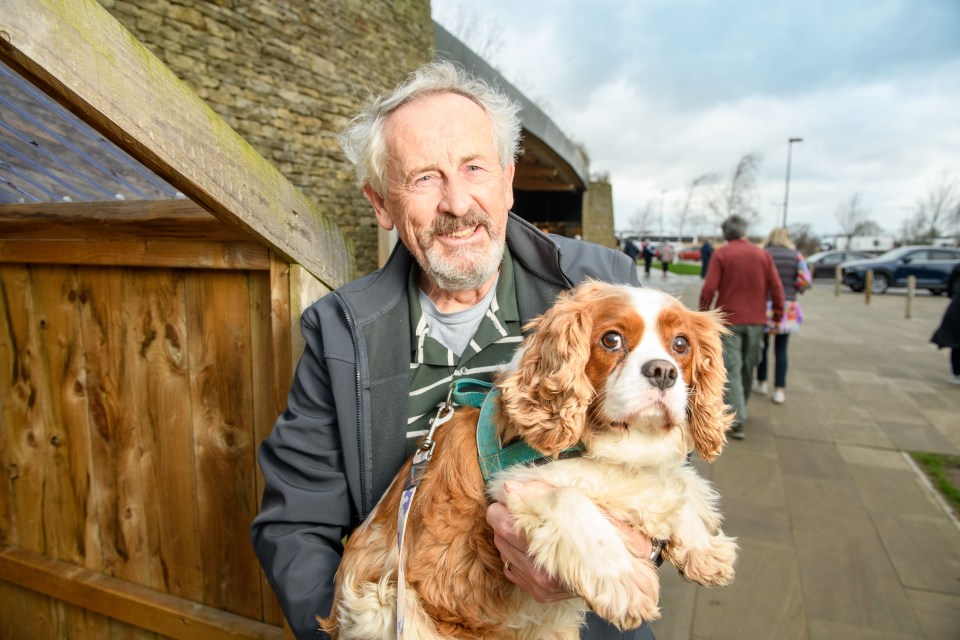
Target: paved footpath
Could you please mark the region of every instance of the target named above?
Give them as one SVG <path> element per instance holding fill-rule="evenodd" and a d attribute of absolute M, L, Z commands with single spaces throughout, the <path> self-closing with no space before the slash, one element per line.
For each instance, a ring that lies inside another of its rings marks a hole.
<path fill-rule="evenodd" d="M 919 639 L 960 640 L 960 526 L 904 452 L 921 451 L 960 454 L 960 386 L 947 384 L 948 354 L 928 342 L 949 300 L 920 293 L 913 302 L 912 318 L 906 319 L 907 291 L 896 289 L 865 304 L 864 295 L 845 290 L 835 297 L 832 281 L 818 281 L 813 290 L 800 297 L 806 319 L 800 332 L 791 337 L 786 404 L 774 406 L 766 396 L 751 396 L 745 441 L 731 441 L 715 464 L 696 463 L 722 494 L 726 533 L 738 537 L 741 549 L 736 582 L 725 588 L 704 588 L 681 580 L 671 565 L 663 565 L 662 619 L 653 625 L 658 640 L 868 640 Z M 644 283 L 676 293 L 689 307 L 696 304 L 700 278 L 655 274 Z"/>

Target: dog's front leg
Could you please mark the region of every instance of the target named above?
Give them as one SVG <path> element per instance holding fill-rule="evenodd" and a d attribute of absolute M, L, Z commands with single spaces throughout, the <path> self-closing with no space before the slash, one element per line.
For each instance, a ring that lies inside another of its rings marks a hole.
<path fill-rule="evenodd" d="M 664 555 L 681 573 L 684 577 L 705 586 L 725 586 L 734 579 L 738 547 L 736 539 L 725 535 L 720 528 L 721 516 L 716 507 L 719 497 L 706 480 L 696 477 L 688 480 L 687 500 L 682 507 L 678 526 L 664 551 Z"/>
<path fill-rule="evenodd" d="M 528 543 L 528 550 L 539 566 L 585 600 L 594 612 L 622 629 L 636 628 L 645 620 L 658 619 L 659 581 L 656 567 L 647 559 L 634 557 L 620 532 L 592 501 L 575 488 L 562 486 L 534 496 L 505 492 L 503 498 L 516 523 L 517 530 L 523 533 Z"/>

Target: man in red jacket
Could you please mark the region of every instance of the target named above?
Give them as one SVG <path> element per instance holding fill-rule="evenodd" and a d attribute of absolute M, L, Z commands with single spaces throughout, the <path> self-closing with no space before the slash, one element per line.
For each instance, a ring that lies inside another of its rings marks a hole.
<path fill-rule="evenodd" d="M 713 252 L 699 300 L 699 309 L 704 310 L 715 307 L 722 311 L 732 333 L 724 338 L 724 363 L 728 373 L 725 401 L 734 409 L 736 416 L 729 436 L 740 440 L 745 437 L 743 426 L 747 418 L 747 408 L 753 375 L 760 358 L 762 341 L 765 330 L 773 331 L 782 316 L 784 308 L 784 293 L 782 284 L 771 256 L 764 250 L 745 239 L 748 224 L 745 219 L 733 214 L 720 225 L 727 244 Z M 767 320 L 767 299 L 772 301 L 772 319 Z"/>

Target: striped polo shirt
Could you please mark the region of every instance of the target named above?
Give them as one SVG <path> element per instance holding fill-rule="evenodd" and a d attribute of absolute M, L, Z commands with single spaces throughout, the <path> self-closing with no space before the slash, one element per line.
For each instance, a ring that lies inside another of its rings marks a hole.
<path fill-rule="evenodd" d="M 430 423 L 444 403 L 452 380 L 465 377 L 489 381 L 500 366 L 510 360 L 522 339 L 512 260 L 509 251 L 505 250 L 495 293 L 472 338 L 460 357 L 430 336 L 430 318 L 423 312 L 419 299 L 419 289 L 417 285 L 418 267 L 412 268 L 408 281 L 408 298 L 410 302 L 411 350 L 411 377 L 407 429 L 406 452 L 408 456 L 414 452 L 421 437 L 427 433 Z"/>

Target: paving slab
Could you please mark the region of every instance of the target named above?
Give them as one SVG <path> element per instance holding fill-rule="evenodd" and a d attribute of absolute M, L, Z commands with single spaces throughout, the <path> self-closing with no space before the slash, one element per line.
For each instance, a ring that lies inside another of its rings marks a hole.
<path fill-rule="evenodd" d="M 659 640 L 793 639 L 802 640 L 960 640 L 960 526 L 905 454 L 909 450 L 960 454 L 960 387 L 946 383 L 947 355 L 928 342 L 947 304 L 947 299 L 920 293 L 913 301 L 913 318 L 905 318 L 906 296 L 896 290 L 865 303 L 863 294 L 833 294 L 832 283 L 819 283 L 801 298 L 806 322 L 791 340 L 786 404 L 774 405 L 768 396 L 752 394 L 744 441 L 731 441 L 713 466 L 695 460 L 696 467 L 717 486 L 723 499 L 724 531 L 737 537 L 742 549 L 735 582 L 729 587 L 708 589 L 682 581 L 671 567 L 663 567 L 662 619 L 652 626 Z M 673 277 L 652 284 L 678 294 L 687 305 L 696 305 L 700 279 Z"/>

